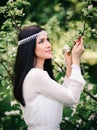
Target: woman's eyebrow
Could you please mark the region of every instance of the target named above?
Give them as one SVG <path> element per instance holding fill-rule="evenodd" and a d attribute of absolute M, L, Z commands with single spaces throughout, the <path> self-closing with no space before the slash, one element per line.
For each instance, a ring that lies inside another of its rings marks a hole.
<path fill-rule="evenodd" d="M 39 39 L 37 40 L 39 41 L 44 40 L 46 38 L 41 38 Z"/>
<path fill-rule="evenodd" d="M 42 40 L 50 38 L 48 36 L 46 37 L 42 37 L 37 40 Z"/>

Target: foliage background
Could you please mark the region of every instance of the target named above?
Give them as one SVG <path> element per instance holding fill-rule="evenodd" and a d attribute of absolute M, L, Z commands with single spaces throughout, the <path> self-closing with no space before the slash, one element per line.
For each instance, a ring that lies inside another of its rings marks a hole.
<path fill-rule="evenodd" d="M 65 72 L 65 64 L 64 64 L 62 51 L 65 44 L 67 44 L 72 47 L 73 45 L 73 41 L 80 35 L 84 32 L 84 36 L 83 36 L 85 43 L 86 50 L 81 60 L 81 64 L 82 72 L 87 82 L 81 97 L 81 100 L 79 104 L 73 108 L 68 108 L 64 107 L 63 118 L 61 125 L 61 130 L 90 130 L 97 130 L 97 78 L 96 80 L 97 72 L 97 15 L 97 0 L 48 0 L 44 1 L 44 0 L 39 1 L 33 0 L 27 1 L 29 0 L 2 0 L 0 3 L 0 130 L 26 130 L 27 127 L 23 120 L 22 114 L 18 102 L 14 99 L 12 91 L 13 90 L 12 81 L 13 69 L 14 63 L 17 47 L 17 36 L 21 27 L 36 24 L 42 26 L 46 29 L 49 34 L 53 48 L 54 53 L 53 56 L 54 72 L 56 79 L 59 83 L 62 83 Z"/>

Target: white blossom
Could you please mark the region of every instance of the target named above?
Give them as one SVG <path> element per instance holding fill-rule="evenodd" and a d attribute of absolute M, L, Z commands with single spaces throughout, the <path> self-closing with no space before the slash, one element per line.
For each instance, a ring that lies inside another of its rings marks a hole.
<path fill-rule="evenodd" d="M 96 29 L 92 29 L 92 32 L 96 32 Z"/>
<path fill-rule="evenodd" d="M 90 98 L 90 96 L 88 96 L 87 95 L 86 100 L 89 100 Z"/>
<path fill-rule="evenodd" d="M 16 104 L 17 104 L 16 100 L 12 101 L 11 102 L 11 106 L 15 105 Z"/>
<path fill-rule="evenodd" d="M 76 107 L 78 106 L 74 105 L 73 105 L 72 109 L 73 111 L 71 115 L 73 117 L 76 112 Z"/>
<path fill-rule="evenodd" d="M 10 89 L 10 85 L 8 85 L 6 89 Z"/>
<path fill-rule="evenodd" d="M 92 4 L 88 6 L 88 10 L 90 10 L 94 7 L 93 6 Z"/>
<path fill-rule="evenodd" d="M 93 96 L 97 97 L 97 93 L 96 95 Z"/>
<path fill-rule="evenodd" d="M 7 111 L 6 110 L 5 115 L 9 116 L 7 115 L 16 115 L 20 114 L 20 111 L 16 110 L 11 110 L 13 111 Z"/>
<path fill-rule="evenodd" d="M 60 81 L 63 81 L 64 79 L 64 77 L 62 77 L 61 76 Z"/>
<path fill-rule="evenodd" d="M 76 121 L 80 124 L 82 121 L 80 118 L 79 120 Z"/>
<path fill-rule="evenodd" d="M 65 117 L 65 120 L 69 120 L 69 118 L 67 117 Z"/>
<path fill-rule="evenodd" d="M 90 84 L 89 83 L 88 88 L 89 91 L 93 89 L 93 84 Z"/>
<path fill-rule="evenodd" d="M 63 50 L 65 52 L 70 52 L 70 48 L 71 49 L 68 45 L 64 45 Z"/>
<path fill-rule="evenodd" d="M 95 114 L 93 114 L 87 119 L 89 120 L 93 120 L 95 116 Z"/>
<path fill-rule="evenodd" d="M 8 2 L 13 2 L 13 0 L 9 0 Z"/>

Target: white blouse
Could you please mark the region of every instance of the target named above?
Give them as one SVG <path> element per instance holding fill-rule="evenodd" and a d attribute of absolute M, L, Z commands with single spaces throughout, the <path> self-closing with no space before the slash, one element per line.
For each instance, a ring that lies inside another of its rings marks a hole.
<path fill-rule="evenodd" d="M 85 81 L 82 76 L 81 73 L 80 68 L 76 65 L 72 65 L 72 70 L 71 75 L 68 80 L 65 76 L 64 80 L 63 85 L 61 85 L 55 81 L 50 78 L 47 72 L 41 69 L 37 68 L 32 68 L 28 73 L 24 80 L 23 87 L 23 94 L 26 105 L 25 107 L 21 106 L 23 112 L 23 116 L 25 121 L 28 126 L 28 130 L 60 130 L 60 124 L 62 120 L 62 115 L 63 105 L 72 107 L 75 104 L 79 102 L 80 96 L 83 89 L 84 84 L 85 86 Z"/>

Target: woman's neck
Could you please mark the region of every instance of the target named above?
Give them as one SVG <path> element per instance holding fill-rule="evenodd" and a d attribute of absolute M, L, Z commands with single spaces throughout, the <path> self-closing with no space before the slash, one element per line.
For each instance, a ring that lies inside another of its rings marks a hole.
<path fill-rule="evenodd" d="M 37 61 L 35 67 L 35 68 L 39 68 L 43 70 L 44 70 L 43 64 L 44 66 L 44 60 L 37 59 Z"/>

